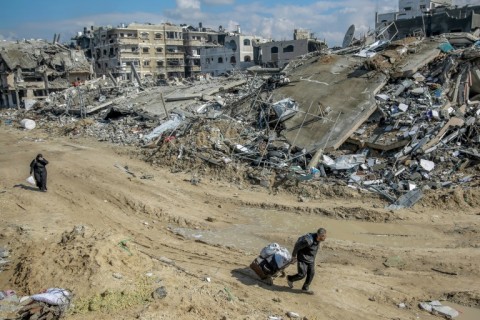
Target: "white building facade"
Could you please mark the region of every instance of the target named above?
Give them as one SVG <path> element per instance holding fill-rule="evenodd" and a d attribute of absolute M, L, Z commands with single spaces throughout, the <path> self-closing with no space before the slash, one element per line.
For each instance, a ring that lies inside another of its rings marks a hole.
<path fill-rule="evenodd" d="M 260 60 L 263 67 L 274 67 L 283 68 L 292 60 L 300 56 L 310 52 L 319 51 L 327 47 L 325 43 L 312 39 L 298 39 L 300 40 L 279 41 L 264 43 L 259 45 L 259 50 Z"/>
<path fill-rule="evenodd" d="M 254 36 L 247 36 L 234 33 L 226 36 L 223 47 L 211 48 L 203 48 L 200 50 L 201 66 L 202 73 L 206 74 L 207 73 L 216 76 L 227 74 L 235 70 L 245 70 L 254 65 L 254 45 L 258 42 L 258 38 Z"/>

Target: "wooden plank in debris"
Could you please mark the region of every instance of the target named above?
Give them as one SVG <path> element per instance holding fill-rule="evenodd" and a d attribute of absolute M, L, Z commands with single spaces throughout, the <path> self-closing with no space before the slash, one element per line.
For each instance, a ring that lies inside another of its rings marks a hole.
<path fill-rule="evenodd" d="M 216 160 L 209 156 L 204 156 L 206 155 L 199 154 L 198 157 L 203 160 L 218 166 L 223 166 L 223 162 L 220 162 Z"/>
<path fill-rule="evenodd" d="M 177 96 L 169 97 L 165 98 L 165 102 L 171 102 L 180 101 L 197 99 L 201 99 L 202 98 L 202 94 L 186 94 L 181 96 Z"/>
<path fill-rule="evenodd" d="M 248 82 L 246 81 L 248 80 L 241 80 L 237 81 L 234 81 L 226 85 L 222 86 L 220 86 L 212 90 L 205 93 L 205 95 L 209 96 L 214 95 L 219 92 L 221 91 L 225 91 L 235 87 L 240 86 Z"/>
<path fill-rule="evenodd" d="M 350 137 L 351 138 L 348 138 L 346 142 L 349 143 L 354 144 L 362 148 L 366 147 L 377 150 L 388 151 L 400 148 L 406 146 L 410 141 L 411 140 L 407 139 L 398 140 L 392 143 L 388 144 L 383 144 L 372 142 L 362 140 Z"/>
<path fill-rule="evenodd" d="M 453 117 L 449 119 L 449 120 L 443 127 L 436 136 L 427 143 L 421 148 L 424 151 L 436 145 L 443 138 L 446 133 L 450 128 L 451 127 L 462 127 L 464 124 L 464 120 L 460 118 L 454 117 Z"/>
<path fill-rule="evenodd" d="M 87 114 L 88 114 L 104 109 L 109 106 L 113 104 L 113 101 L 108 101 L 98 106 L 91 108 L 87 110 Z"/>

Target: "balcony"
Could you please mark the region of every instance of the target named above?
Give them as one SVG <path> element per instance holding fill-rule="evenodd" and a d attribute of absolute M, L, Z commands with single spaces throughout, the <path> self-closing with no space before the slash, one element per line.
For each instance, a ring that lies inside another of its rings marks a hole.
<path fill-rule="evenodd" d="M 140 57 L 139 56 L 139 52 L 133 52 L 129 51 L 131 52 L 123 52 L 119 53 L 119 58 L 124 59 L 137 59 L 137 61 Z"/>
<path fill-rule="evenodd" d="M 191 72 L 199 72 L 201 71 L 201 67 L 199 66 L 194 65 L 192 66 L 187 66 L 186 68 Z"/>
<path fill-rule="evenodd" d="M 172 45 L 183 46 L 183 39 L 177 39 L 168 38 L 164 40 L 167 45 Z"/>
<path fill-rule="evenodd" d="M 185 68 L 183 65 L 179 65 L 181 66 L 167 66 L 166 69 L 167 72 L 184 72 Z"/>
<path fill-rule="evenodd" d="M 157 67 L 154 69 L 154 73 L 159 74 L 165 74 L 166 72 L 166 68 L 163 66 L 159 66 L 161 67 Z"/>
<path fill-rule="evenodd" d="M 184 52 L 168 52 L 167 50 L 166 55 L 166 57 L 169 58 L 183 58 L 184 56 Z"/>
<path fill-rule="evenodd" d="M 121 45 L 126 44 L 137 44 L 141 43 L 141 39 L 137 38 L 119 38 L 117 42 L 118 43 Z"/>
<path fill-rule="evenodd" d="M 119 53 L 124 54 L 134 54 L 138 55 L 139 54 L 139 50 L 133 51 L 130 49 L 121 49 L 119 52 Z"/>
<path fill-rule="evenodd" d="M 203 47 L 205 45 L 205 41 L 199 40 L 186 40 L 184 43 L 185 46 L 196 47 Z"/>

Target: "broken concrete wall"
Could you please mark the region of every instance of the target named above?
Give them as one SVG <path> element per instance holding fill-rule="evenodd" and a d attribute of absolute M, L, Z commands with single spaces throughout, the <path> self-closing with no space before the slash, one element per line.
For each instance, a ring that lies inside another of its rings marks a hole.
<path fill-rule="evenodd" d="M 390 37 L 396 36 L 392 40 L 402 39 L 409 36 L 421 34 L 428 37 L 453 32 L 471 32 L 479 27 L 479 22 L 480 6 L 476 6 L 459 9 L 450 9 L 445 12 L 437 13 L 430 15 L 425 15 L 416 17 L 409 19 L 403 19 L 395 20 L 395 26 L 391 26 L 388 30 Z"/>
<path fill-rule="evenodd" d="M 480 83 L 480 49 L 474 45 L 467 49 L 455 49 L 444 46 L 445 36 L 441 42 L 434 39 L 401 41 L 376 52 L 377 61 L 350 55 L 309 54 L 294 60 L 280 75 L 290 77 L 290 82 L 278 81 L 279 70 L 264 70 L 251 75 L 238 73 L 235 77 L 210 79 L 142 90 L 130 83 L 110 83 L 110 79 L 98 79 L 64 91 L 50 94 L 44 109 L 61 116 L 50 128 L 63 124 L 67 134 L 72 136 L 84 134 L 115 143 L 141 146 L 146 160 L 155 164 L 170 165 L 175 171 L 202 167 L 202 174 L 232 174 L 232 179 L 242 178 L 268 188 L 276 188 L 308 181 L 313 184 L 336 183 L 379 193 L 398 208 L 412 205 L 421 198 L 424 190 L 479 184 L 480 101 L 475 100 Z M 76 120 L 71 106 L 82 106 L 86 107 L 82 117 L 97 117 L 98 122 L 91 119 Z M 154 117 L 145 116 L 146 110 L 156 113 Z M 383 58 L 382 67 L 371 68 Z M 33 113 L 28 117 L 38 120 Z"/>
<path fill-rule="evenodd" d="M 300 104 L 300 111 L 291 119 L 286 121 L 283 133 L 288 140 L 290 144 L 307 149 L 310 153 L 320 148 L 335 149 L 344 143 L 348 138 L 376 109 L 374 94 L 385 85 L 387 78 L 383 73 L 371 72 L 363 68 L 363 59 L 352 57 L 331 55 L 309 58 L 289 73 L 290 84 L 280 88 L 274 92 L 274 99 L 278 101 L 280 97 L 290 96 Z"/>

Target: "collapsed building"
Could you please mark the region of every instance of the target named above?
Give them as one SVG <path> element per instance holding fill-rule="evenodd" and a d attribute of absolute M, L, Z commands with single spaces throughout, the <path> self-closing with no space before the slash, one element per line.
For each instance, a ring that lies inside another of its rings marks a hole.
<path fill-rule="evenodd" d="M 48 94 L 48 99 L 38 103 L 26 114 L 48 130 L 72 136 L 88 135 L 103 141 L 139 147 L 139 155 L 152 164 L 171 166 L 173 172 L 186 170 L 196 175 L 225 174 L 235 182 L 246 181 L 272 189 L 296 187 L 300 182 L 312 185 L 340 184 L 377 193 L 389 201 L 392 209 L 411 206 L 421 198 L 423 190 L 457 187 L 478 187 L 480 158 L 478 147 L 480 140 L 480 40 L 475 33 L 450 33 L 434 37 L 409 37 L 396 41 L 379 34 L 372 34 L 377 38 L 353 42 L 353 30 L 348 30 L 343 48 L 332 50 L 301 31 L 293 43 L 269 42 L 236 34 L 223 34 L 209 40 L 218 44 L 226 44 L 232 55 L 223 57 L 228 64 L 245 63 L 246 72 L 231 72 L 228 77 L 215 78 L 208 75 L 194 79 L 177 79 L 168 86 L 152 86 L 146 77 L 136 77 L 136 82 L 111 76 L 86 81 L 79 86 Z M 252 60 L 262 61 L 262 50 L 271 52 L 269 68 L 251 67 Z M 194 45 L 202 36 L 193 28 L 185 27 L 191 32 L 192 58 L 196 58 Z M 295 58 L 290 55 L 297 44 L 304 54 Z M 26 118 L 22 111 L 2 116 L 12 118 Z M 55 126 L 50 126 L 44 114 L 58 118 Z M 285 56 L 278 55 L 281 47 Z"/>
<path fill-rule="evenodd" d="M 340 54 L 324 50 L 306 54 L 289 63 L 282 71 L 291 81 L 281 81 L 267 70 L 253 68 L 247 73 L 238 73 L 228 78 L 208 78 L 190 82 L 185 80 L 174 86 L 150 87 L 142 91 L 128 82 L 115 84 L 108 78 L 88 81 L 78 88 L 68 89 L 75 102 L 80 91 L 91 106 L 81 120 L 71 116 L 73 109 L 66 110 L 68 94 L 50 94 L 49 100 L 30 111 L 30 117 L 51 132 L 60 130 L 67 135 L 89 135 L 99 140 L 139 146 L 140 156 L 152 164 L 171 166 L 173 172 L 186 170 L 197 175 L 225 174 L 235 181 L 240 179 L 272 189 L 295 187 L 300 182 L 316 185 L 341 183 L 357 189 L 368 190 L 388 199 L 394 209 L 410 206 L 420 199 L 425 189 L 478 186 L 480 157 L 478 147 L 480 140 L 480 48 L 475 43 L 465 48 L 455 48 L 445 36 L 427 39 L 411 38 L 393 42 L 368 57 L 355 54 Z M 53 127 L 43 118 L 45 113 L 60 117 Z"/>
<path fill-rule="evenodd" d="M 82 50 L 73 50 L 58 43 L 49 43 L 37 40 L 27 40 L 15 42 L 0 42 L 0 107 L 18 107 L 23 106 L 28 109 L 38 100 L 45 99 L 50 93 L 62 91 L 71 86 L 73 82 L 87 80 L 92 77 L 92 69 Z"/>

